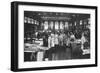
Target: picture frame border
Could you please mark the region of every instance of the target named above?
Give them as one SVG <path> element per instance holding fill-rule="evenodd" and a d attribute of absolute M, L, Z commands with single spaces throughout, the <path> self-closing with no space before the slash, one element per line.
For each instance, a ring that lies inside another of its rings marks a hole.
<path fill-rule="evenodd" d="M 98 31 L 97 26 L 98 28 L 97 23 L 97 15 L 98 17 L 97 13 L 98 7 L 96 6 L 91 6 L 79 5 L 75 5 L 61 4 L 46 3 L 42 3 L 30 2 L 25 2 L 13 1 L 15 2 L 11 2 L 11 71 L 17 72 L 18 71 L 28 71 L 43 70 L 58 69 L 72 68 L 76 68 L 89 67 L 96 67 L 97 65 L 97 59 L 98 61 L 97 57 L 98 59 L 97 53 L 98 55 L 97 50 L 97 45 L 98 47 L 97 39 L 98 41 L 97 37 L 98 39 L 97 35 L 98 33 L 97 29 Z M 74 8 L 78 8 L 91 9 L 95 9 L 95 64 L 81 65 L 66 66 L 59 66 L 47 67 L 33 68 L 23 68 L 19 69 L 18 66 L 18 6 L 20 5 L 30 5 L 39 6 L 43 6 L 58 7 L 63 7 Z"/>

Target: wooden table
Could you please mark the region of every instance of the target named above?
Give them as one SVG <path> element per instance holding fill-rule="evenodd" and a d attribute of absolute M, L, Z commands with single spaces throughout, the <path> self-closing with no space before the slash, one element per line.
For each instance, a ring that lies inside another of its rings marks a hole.
<path fill-rule="evenodd" d="M 37 52 L 37 57 L 36 55 L 37 61 L 43 61 L 44 52 L 50 48 L 46 47 L 34 44 L 27 44 L 29 45 L 24 45 L 28 47 L 26 48 L 24 48 L 24 52 L 30 52 L 34 53 Z"/>

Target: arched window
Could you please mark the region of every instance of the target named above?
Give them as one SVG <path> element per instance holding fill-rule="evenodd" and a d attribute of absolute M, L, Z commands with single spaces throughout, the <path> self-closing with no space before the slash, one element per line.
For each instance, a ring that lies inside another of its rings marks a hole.
<path fill-rule="evenodd" d="M 55 30 L 58 30 L 59 28 L 59 24 L 57 20 L 55 23 Z"/>
<path fill-rule="evenodd" d="M 47 30 L 48 28 L 48 21 L 45 21 L 44 24 L 44 30 Z"/>

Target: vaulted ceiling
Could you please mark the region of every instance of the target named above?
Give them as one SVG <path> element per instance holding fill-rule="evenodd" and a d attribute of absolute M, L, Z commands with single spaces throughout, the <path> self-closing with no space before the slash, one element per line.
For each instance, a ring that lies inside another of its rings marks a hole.
<path fill-rule="evenodd" d="M 26 16 L 34 19 L 43 20 L 63 20 L 67 21 L 76 20 L 88 18 L 90 18 L 90 14 L 86 14 L 74 13 L 68 13 L 54 12 L 45 12 L 31 11 L 24 11 L 24 16 Z"/>

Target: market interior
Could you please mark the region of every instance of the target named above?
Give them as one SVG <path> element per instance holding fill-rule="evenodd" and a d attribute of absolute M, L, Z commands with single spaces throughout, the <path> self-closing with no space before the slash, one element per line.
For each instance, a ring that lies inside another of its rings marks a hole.
<path fill-rule="evenodd" d="M 34 61 L 46 61 L 59 60 L 63 60 L 80 59 L 90 59 L 90 14 L 71 13 L 51 12 L 47 12 L 29 11 L 24 11 L 24 60 L 25 62 Z"/>

